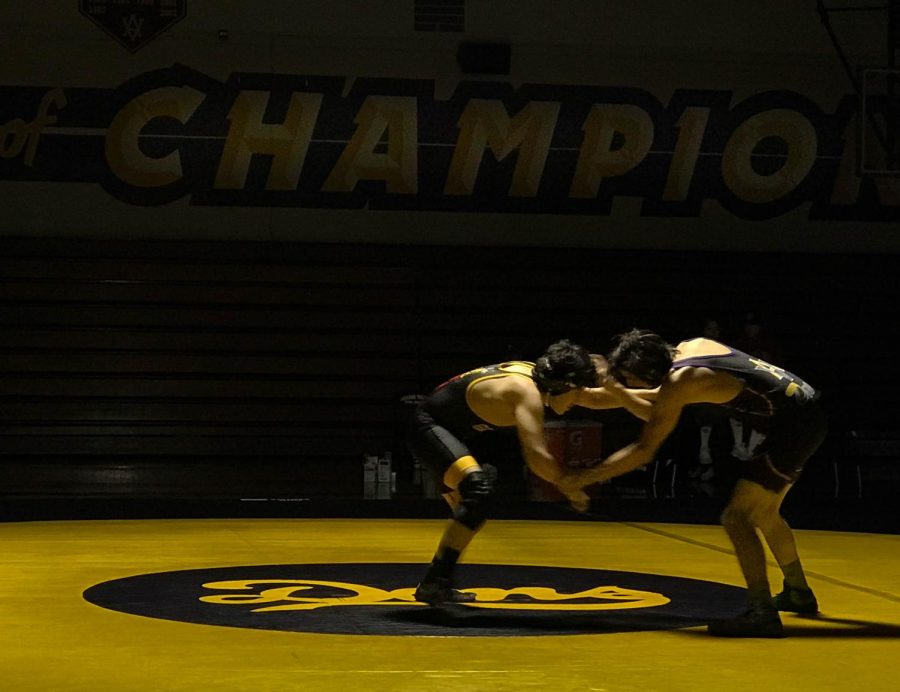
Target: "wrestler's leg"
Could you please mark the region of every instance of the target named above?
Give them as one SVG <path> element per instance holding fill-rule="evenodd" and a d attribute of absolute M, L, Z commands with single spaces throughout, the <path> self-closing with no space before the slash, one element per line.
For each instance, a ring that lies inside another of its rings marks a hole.
<path fill-rule="evenodd" d="M 794 533 L 780 513 L 780 508 L 785 496 L 793 485 L 788 485 L 778 493 L 774 510 L 760 516 L 758 526 L 764 537 L 784 576 L 783 589 L 772 601 L 778 610 L 798 613 L 813 614 L 818 612 L 818 604 L 815 596 L 808 583 L 798 552 Z"/>
<path fill-rule="evenodd" d="M 757 454 L 750 462 L 748 470 L 757 482 L 772 491 L 774 502 L 763 507 L 756 522 L 784 576 L 783 591 L 773 598 L 773 605 L 781 611 L 811 614 L 819 612 L 817 600 L 809 585 L 800 559 L 794 534 L 790 527 L 780 514 L 780 509 L 785 497 L 799 476 L 804 465 L 820 446 L 826 434 L 826 416 L 820 402 L 815 401 L 799 409 L 782 424 L 774 428 L 759 448 Z"/>
<path fill-rule="evenodd" d="M 780 508 L 785 496 L 793 485 L 789 484 L 776 494 L 772 504 L 761 508 L 756 517 L 756 522 L 778 564 L 783 567 L 798 560 L 798 554 L 795 537 L 791 529 L 780 513 Z M 805 579 L 803 584 L 797 586 L 805 586 Z"/>
<path fill-rule="evenodd" d="M 453 511 L 454 515 L 448 522 L 438 548 L 438 553 L 448 549 L 458 554 L 462 553 L 480 528 L 480 524 L 471 527 L 460 521 L 458 517 L 464 507 L 460 487 L 461 482 L 471 473 L 482 473 L 481 468 L 474 457 L 467 455 L 455 461 L 445 472 L 442 480 L 444 485 L 449 490 L 442 495 Z"/>
<path fill-rule="evenodd" d="M 731 499 L 722 516 L 723 525 L 733 545 L 747 588 L 749 607 L 745 613 L 734 619 L 710 623 L 708 632 L 717 636 L 750 637 L 784 637 L 781 622 L 777 611 L 771 603 L 771 594 L 766 569 L 766 562 L 764 549 L 756 530 L 760 517 L 777 510 L 777 495 L 754 482 L 740 478 L 735 487 Z"/>
<path fill-rule="evenodd" d="M 447 524 L 434 557 L 416 591 L 416 599 L 434 605 L 444 602 L 469 602 L 475 597 L 452 589 L 452 576 L 459 558 L 486 520 L 488 503 L 492 492 L 491 486 L 474 457 L 467 455 L 456 460 L 444 473 L 443 482 L 449 491 L 443 495 L 453 509 L 454 514 Z"/>
<path fill-rule="evenodd" d="M 774 504 L 776 496 L 757 484 L 740 478 L 736 485 L 731 499 L 722 516 L 722 523 L 734 547 L 737 558 L 748 589 L 748 594 L 751 600 L 767 600 L 771 597 L 767 575 L 764 549 L 756 530 L 760 517 L 768 513 L 767 505 Z"/>

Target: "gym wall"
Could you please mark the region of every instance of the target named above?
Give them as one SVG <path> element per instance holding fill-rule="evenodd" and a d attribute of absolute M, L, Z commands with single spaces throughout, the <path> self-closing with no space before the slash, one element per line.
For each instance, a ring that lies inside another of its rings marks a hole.
<path fill-rule="evenodd" d="M 631 326 L 653 327 L 673 339 L 695 335 L 710 315 L 734 324 L 747 309 L 761 310 L 788 352 L 786 365 L 826 388 L 843 425 L 887 426 L 885 394 L 899 378 L 887 343 L 897 330 L 897 178 L 857 174 L 858 99 L 812 3 L 719 3 L 700 12 L 657 2 L 463 3 L 463 30 L 428 27 L 413 2 L 85 2 L 30 3 L 0 8 L 4 58 L 0 65 L 0 352 L 0 491 L 8 495 L 241 496 L 291 494 L 357 496 L 362 453 L 392 449 L 399 452 L 400 395 L 421 393 L 462 369 L 511 356 L 532 357 L 550 341 L 568 336 L 603 351 L 612 335 Z M 875 16 L 848 13 L 833 20 L 853 64 L 885 64 L 884 26 Z M 508 46 L 508 75 L 492 53 L 466 53 L 462 45 Z M 873 372 L 884 386 L 873 394 L 863 374 Z"/>

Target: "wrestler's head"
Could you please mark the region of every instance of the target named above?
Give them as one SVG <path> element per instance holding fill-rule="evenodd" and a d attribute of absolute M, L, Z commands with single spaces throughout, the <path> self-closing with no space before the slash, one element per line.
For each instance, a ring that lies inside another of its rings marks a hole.
<path fill-rule="evenodd" d="M 540 391 L 551 396 L 557 396 L 582 387 L 599 387 L 599 377 L 595 363 L 587 349 L 567 340 L 561 340 L 549 346 L 544 353 L 536 360 L 532 375 L 534 381 Z"/>
<path fill-rule="evenodd" d="M 658 335 L 648 330 L 633 329 L 614 338 L 615 347 L 608 358 L 610 374 L 626 386 L 640 388 L 654 388 L 660 385 L 668 374 L 672 366 L 675 348 Z"/>

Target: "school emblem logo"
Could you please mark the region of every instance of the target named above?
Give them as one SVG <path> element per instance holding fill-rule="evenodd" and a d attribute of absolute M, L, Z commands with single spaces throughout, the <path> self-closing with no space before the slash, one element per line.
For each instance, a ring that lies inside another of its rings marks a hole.
<path fill-rule="evenodd" d="M 79 11 L 89 18 L 123 46 L 133 53 L 186 16 L 186 0 L 104 0 L 79 0 Z"/>
<path fill-rule="evenodd" d="M 338 564 L 257 565 L 145 574 L 100 583 L 84 591 L 84 598 L 94 605 L 130 614 L 200 624 L 298 632 L 411 636 L 519 636 L 606 633 L 691 627 L 734 615 L 743 605 L 744 591 L 737 587 L 694 579 L 618 571 L 535 566 L 472 564 L 459 567 L 458 588 L 476 595 L 475 602 L 434 608 L 414 601 L 413 591 L 426 566 L 406 563 L 348 563 Z"/>

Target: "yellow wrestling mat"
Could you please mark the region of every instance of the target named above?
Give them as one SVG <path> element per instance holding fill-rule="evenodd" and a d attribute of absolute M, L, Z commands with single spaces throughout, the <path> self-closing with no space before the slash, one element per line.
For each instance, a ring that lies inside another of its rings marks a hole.
<path fill-rule="evenodd" d="M 463 558 L 459 587 L 474 589 L 483 607 L 457 606 L 448 613 L 410 602 L 410 591 L 432 554 L 445 522 L 436 520 L 236 519 L 3 523 L 0 580 L 0 688 L 5 692 L 81 691 L 85 692 L 267 690 L 463 691 L 498 690 L 607 691 L 896 690 L 900 627 L 900 536 L 798 530 L 800 552 L 823 613 L 816 619 L 785 615 L 786 639 L 718 639 L 705 634 L 704 618 L 732 613 L 741 595 L 739 569 L 721 527 L 600 522 L 490 521 Z M 771 566 L 772 587 L 780 587 L 780 573 Z"/>

